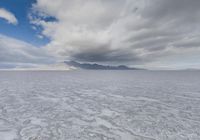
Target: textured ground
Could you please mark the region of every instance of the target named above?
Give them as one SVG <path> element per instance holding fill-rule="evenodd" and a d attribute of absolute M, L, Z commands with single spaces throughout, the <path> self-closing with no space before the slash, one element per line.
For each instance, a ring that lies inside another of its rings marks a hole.
<path fill-rule="evenodd" d="M 200 72 L 188 72 L 184 71 L 180 72 L 138 71 L 80 71 L 58 72 L 2 72 L 0 74 L 0 140 L 200 140 Z"/>

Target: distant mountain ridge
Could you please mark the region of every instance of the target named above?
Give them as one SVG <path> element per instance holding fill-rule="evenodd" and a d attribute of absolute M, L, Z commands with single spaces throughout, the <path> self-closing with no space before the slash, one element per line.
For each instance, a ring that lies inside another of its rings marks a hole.
<path fill-rule="evenodd" d="M 70 66 L 78 68 L 93 70 L 144 70 L 139 68 L 134 68 L 123 65 L 115 66 L 106 65 L 102 65 L 94 63 L 95 64 L 85 63 L 81 63 L 74 61 L 64 61 L 64 63 Z"/>

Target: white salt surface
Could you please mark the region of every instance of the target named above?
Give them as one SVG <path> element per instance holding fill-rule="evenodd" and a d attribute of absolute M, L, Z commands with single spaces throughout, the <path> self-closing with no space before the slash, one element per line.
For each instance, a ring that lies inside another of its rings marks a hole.
<path fill-rule="evenodd" d="M 0 74 L 0 140 L 200 140 L 200 72 L 176 71 L 83 71 L 67 71 L 63 72 L 55 71 L 1 71 Z"/>

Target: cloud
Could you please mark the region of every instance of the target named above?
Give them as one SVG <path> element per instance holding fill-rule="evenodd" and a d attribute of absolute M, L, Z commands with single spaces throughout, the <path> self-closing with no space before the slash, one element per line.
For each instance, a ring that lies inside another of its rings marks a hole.
<path fill-rule="evenodd" d="M 5 36 L 0 34 L 0 68 L 1 66 L 3 67 L 7 66 L 8 67 L 15 67 L 19 65 L 24 65 L 24 66 L 41 64 L 48 63 L 46 64 L 54 62 L 53 58 L 46 52 L 44 48 L 37 48 L 25 42 L 15 39 Z"/>
<path fill-rule="evenodd" d="M 2 18 L 6 20 L 7 20 L 8 23 L 16 25 L 18 24 L 18 21 L 13 13 L 10 12 L 3 8 L 0 8 L 0 18 Z"/>
<path fill-rule="evenodd" d="M 177 55 L 177 51 L 182 56 L 186 55 L 190 56 L 197 51 L 199 52 L 200 42 L 199 25 L 200 21 L 199 17 L 200 13 L 200 0 L 194 0 L 130 0 L 73 0 L 59 0 L 50 2 L 47 0 L 38 0 L 33 6 L 33 10 L 30 16 L 31 23 L 37 26 L 41 26 L 43 28 L 42 35 L 50 38 L 51 40 L 49 44 L 47 44 L 46 49 L 56 57 L 61 60 L 70 59 L 74 59 L 80 61 L 114 63 L 121 62 L 134 64 L 149 65 L 147 63 L 158 62 L 162 59 L 168 58 Z M 49 17 L 53 17 L 57 20 L 45 20 Z"/>

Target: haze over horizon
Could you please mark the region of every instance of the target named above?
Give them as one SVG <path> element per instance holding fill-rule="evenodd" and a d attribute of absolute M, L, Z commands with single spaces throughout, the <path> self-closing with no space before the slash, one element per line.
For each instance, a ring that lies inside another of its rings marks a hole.
<path fill-rule="evenodd" d="M 124 65 L 141 68 L 152 69 L 200 69 L 200 17 L 200 0 L 107 0 L 58 0 L 54 1 L 46 0 L 22 0 L 18 1 L 8 0 L 0 0 L 0 69 L 4 68 L 27 67 L 36 67 L 42 65 L 46 65 L 72 60 L 84 63 L 95 63 L 105 65 Z"/>

